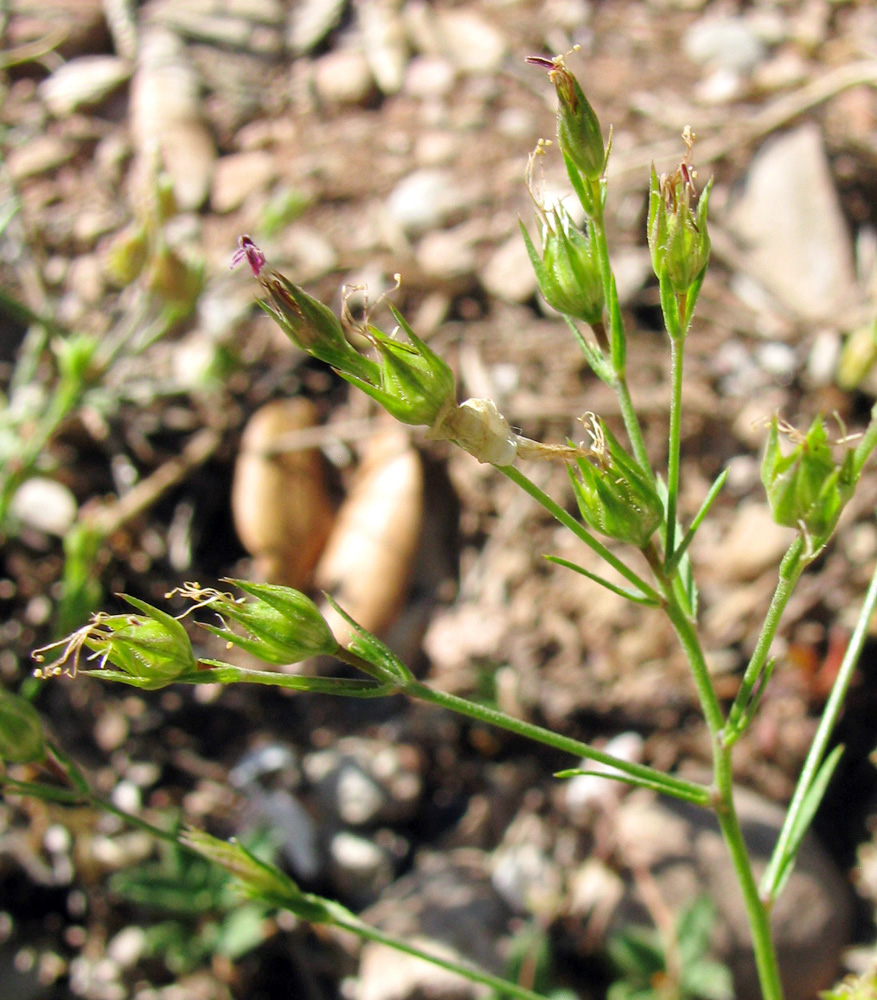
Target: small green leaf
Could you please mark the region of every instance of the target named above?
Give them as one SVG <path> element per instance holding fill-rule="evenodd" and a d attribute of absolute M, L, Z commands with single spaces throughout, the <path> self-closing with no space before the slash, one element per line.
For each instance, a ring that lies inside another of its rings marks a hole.
<path fill-rule="evenodd" d="M 43 736 L 42 721 L 39 714 L 30 702 L 13 693 L 0 689 L 0 759 L 8 763 L 29 763 L 45 759 L 46 751 Z"/>

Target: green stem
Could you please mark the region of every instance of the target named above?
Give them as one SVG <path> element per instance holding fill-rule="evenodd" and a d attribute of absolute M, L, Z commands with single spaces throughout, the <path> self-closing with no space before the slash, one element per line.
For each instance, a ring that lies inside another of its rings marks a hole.
<path fill-rule="evenodd" d="M 675 544 L 675 533 L 679 484 L 681 426 L 681 412 L 684 342 L 684 337 L 671 336 L 671 399 L 669 421 L 667 496 L 665 559 L 667 565 L 673 559 Z"/>
<path fill-rule="evenodd" d="M 594 211 L 591 220 L 592 231 L 609 318 L 610 359 L 614 377 L 614 388 L 619 400 L 622 417 L 635 458 L 642 469 L 654 479 L 638 418 L 631 400 L 626 378 L 626 334 L 615 280 L 610 260 L 603 207 L 605 202 L 605 181 L 591 182 L 590 194 L 594 203 Z"/>
<path fill-rule="evenodd" d="M 514 482 L 576 536 L 609 564 L 645 596 L 656 603 L 662 603 L 659 594 L 644 580 L 591 535 L 580 523 L 515 467 L 511 466 L 497 466 L 496 468 Z"/>
<path fill-rule="evenodd" d="M 409 944 L 405 941 L 354 918 L 349 920 L 335 916 L 331 923 L 360 937 L 386 946 L 461 976 L 472 982 L 486 985 L 502 996 L 516 997 L 520 1000 L 545 1000 L 544 996 L 519 985 L 486 972 L 468 964 L 431 953 Z"/>
<path fill-rule="evenodd" d="M 613 387 L 617 396 L 623 421 L 634 455 L 639 466 L 649 477 L 653 482 L 655 477 L 650 464 L 641 428 L 630 394 L 624 372 L 616 375 Z"/>
<path fill-rule="evenodd" d="M 174 832 L 162 829 L 135 815 L 114 805 L 111 801 L 101 798 L 93 793 L 61 788 L 56 786 L 44 785 L 39 782 L 23 782 L 7 777 L 2 777 L 0 783 L 9 793 L 23 795 L 69 806 L 89 805 L 96 809 L 115 815 L 129 825 L 140 829 L 156 837 L 174 844 L 180 844 L 178 837 Z"/>
<path fill-rule="evenodd" d="M 720 749 L 715 759 L 714 775 L 717 798 L 716 805 L 716 815 L 743 895 L 752 941 L 762 1000 L 782 1000 L 783 992 L 775 948 L 771 931 L 769 909 L 761 900 L 751 865 L 748 850 L 734 806 L 730 751 Z"/>
<path fill-rule="evenodd" d="M 666 603 L 665 610 L 677 634 L 690 667 L 701 707 L 716 752 L 721 749 L 720 734 L 724 724 L 724 718 L 694 626 L 680 604 L 669 582 L 665 590 Z"/>
<path fill-rule="evenodd" d="M 778 582 L 754 650 L 744 673 L 739 690 L 729 714 L 726 731 L 722 735 L 723 746 L 730 748 L 742 734 L 739 723 L 764 668 L 784 610 L 806 564 L 804 557 L 805 545 L 803 538 L 799 533 L 791 544 L 780 565 Z"/>
<path fill-rule="evenodd" d="M 847 647 L 800 776 L 778 840 L 762 883 L 768 905 L 772 905 L 775 895 L 778 875 L 795 828 L 798 815 L 804 803 L 805 798 L 821 765 L 845 698 L 855 669 L 867 638 L 868 627 L 877 603 L 877 569 L 875 569 L 854 630 Z"/>
<path fill-rule="evenodd" d="M 416 681 L 412 681 L 401 688 L 401 692 L 410 696 L 519 735 L 530 740 L 579 757 L 595 761 L 608 766 L 652 787 L 658 788 L 667 794 L 698 805 L 709 805 L 709 792 L 701 785 L 672 776 L 650 767 L 630 762 L 598 750 L 587 744 L 536 725 L 510 716 L 490 706 L 473 702 L 435 689 Z"/>
<path fill-rule="evenodd" d="M 667 584 L 665 590 L 667 600 L 666 609 L 688 660 L 710 735 L 713 755 L 714 783 L 714 805 L 717 817 L 744 899 L 763 1000 L 782 1000 L 782 989 L 769 920 L 769 910 L 761 900 L 744 838 L 734 804 L 730 749 L 723 746 L 721 740 L 723 718 L 697 634 L 690 620 L 676 601 L 671 585 Z"/>

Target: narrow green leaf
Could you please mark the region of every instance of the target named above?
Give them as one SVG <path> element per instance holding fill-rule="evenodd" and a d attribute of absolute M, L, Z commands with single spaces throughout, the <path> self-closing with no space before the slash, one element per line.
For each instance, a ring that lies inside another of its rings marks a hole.
<path fill-rule="evenodd" d="M 587 363 L 595 375 L 606 384 L 614 388 L 616 379 L 610 363 L 599 348 L 589 343 L 585 338 L 574 322 L 569 316 L 563 315 L 564 320 L 571 331 L 585 356 Z"/>
<path fill-rule="evenodd" d="M 809 787 L 800 802 L 800 806 L 787 822 L 791 823 L 787 845 L 781 855 L 772 857 L 761 888 L 762 895 L 770 899 L 776 899 L 782 891 L 794 868 L 795 861 L 799 850 L 845 748 L 841 743 L 833 749 L 820 766 Z"/>
<path fill-rule="evenodd" d="M 701 797 L 690 794 L 672 782 L 664 784 L 659 777 L 652 779 L 638 777 L 614 770 L 604 770 L 595 768 L 572 768 L 554 772 L 553 777 L 560 779 L 567 779 L 582 775 L 592 776 L 617 781 L 631 786 L 645 788 L 685 801 L 700 805 L 704 804 Z"/>
<path fill-rule="evenodd" d="M 669 575 L 673 573 L 693 540 L 700 525 L 708 513 L 713 503 L 727 480 L 729 469 L 724 469 L 714 482 L 690 526 L 685 536 L 667 563 L 667 571 Z"/>
<path fill-rule="evenodd" d="M 636 603 L 652 607 L 658 606 L 660 602 L 652 597 L 614 584 L 602 577 L 570 561 L 558 556 L 548 555 L 543 557 L 548 561 L 569 569 L 599 584 L 614 593 Z"/>

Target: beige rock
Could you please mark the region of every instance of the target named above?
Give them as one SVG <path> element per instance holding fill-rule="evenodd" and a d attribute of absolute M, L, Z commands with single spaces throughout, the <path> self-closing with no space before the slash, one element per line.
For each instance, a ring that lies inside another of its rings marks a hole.
<path fill-rule="evenodd" d="M 313 448 L 291 449 L 297 444 L 296 435 L 316 424 L 316 408 L 306 399 L 295 398 L 267 403 L 251 417 L 243 435 L 232 486 L 232 510 L 236 529 L 243 545 L 255 557 L 257 574 L 270 581 L 301 589 L 307 587 L 314 567 L 329 534 L 333 518 L 333 511 L 325 486 L 321 453 Z"/>
<path fill-rule="evenodd" d="M 131 64 L 126 60 L 112 56 L 97 55 L 82 57 L 66 62 L 39 85 L 39 93 L 54 117 L 63 118 L 82 108 L 98 104 L 129 79 L 132 69 Z"/>
<path fill-rule="evenodd" d="M 221 213 L 230 212 L 240 207 L 251 194 L 267 187 L 277 174 L 277 165 L 274 157 L 263 149 L 249 152 L 231 154 L 219 158 L 215 166 L 211 194 L 211 205 L 214 210 Z"/>
<path fill-rule="evenodd" d="M 420 459 L 406 432 L 398 427 L 388 427 L 369 442 L 347 497 L 340 510 L 330 539 L 315 571 L 315 587 L 329 593 L 348 614 L 368 631 L 380 632 L 392 622 L 403 603 L 420 537 L 423 517 L 423 475 Z M 326 609 L 327 619 L 338 637 L 349 634 L 349 626 L 330 609 Z"/>
<path fill-rule="evenodd" d="M 180 210 L 195 210 L 202 205 L 208 194 L 216 155 L 214 141 L 201 115 L 200 82 L 179 38 L 165 29 L 152 27 L 143 32 L 137 69 L 132 81 L 131 104 L 131 127 L 138 156 L 139 183 L 147 185 L 155 167 L 156 157 L 172 179 L 174 194 Z"/>

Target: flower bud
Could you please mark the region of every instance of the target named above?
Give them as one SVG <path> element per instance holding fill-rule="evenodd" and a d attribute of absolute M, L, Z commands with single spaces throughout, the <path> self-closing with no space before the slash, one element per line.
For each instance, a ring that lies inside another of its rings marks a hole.
<path fill-rule="evenodd" d="M 605 168 L 606 152 L 598 119 L 575 77 L 566 67 L 562 55 L 549 60 L 534 56 L 529 61 L 548 68 L 548 74 L 558 96 L 557 131 L 558 142 L 566 160 L 572 163 L 587 180 L 596 181 L 602 176 Z"/>
<path fill-rule="evenodd" d="M 120 595 L 143 614 L 110 615 L 102 612 L 92 615 L 92 620 L 66 639 L 36 651 L 33 658 L 43 663 L 45 650 L 63 645 L 64 649 L 58 659 L 34 672 L 39 677 L 52 677 L 65 672 L 72 676 L 78 671 L 83 648 L 92 650 L 88 660 L 99 659 L 99 671 L 107 678 L 149 690 L 161 688 L 196 670 L 197 662 L 187 633 L 178 620 L 147 603 L 131 596 Z"/>
<path fill-rule="evenodd" d="M 693 136 L 687 128 L 683 135 L 689 150 L 685 158 L 673 174 L 659 176 L 652 166 L 649 197 L 648 240 L 655 275 L 660 279 L 664 274 L 675 294 L 685 295 L 701 280 L 709 259 L 710 243 L 707 228 L 707 211 L 712 179 L 697 199 L 696 210 L 692 208 L 692 197 L 697 195 L 693 180 L 696 175 L 690 161 Z"/>
<path fill-rule="evenodd" d="M 523 224 L 521 230 L 540 290 L 547 303 L 558 312 L 594 325 L 602 321 L 604 302 L 604 291 L 596 252 L 589 232 L 583 232 L 576 228 L 566 210 L 559 205 L 542 213 L 542 257 L 540 258 Z"/>
<path fill-rule="evenodd" d="M 259 271 L 259 280 L 269 297 L 269 303 L 259 303 L 300 349 L 332 366 L 344 377 L 350 376 L 367 381 L 378 379 L 378 364 L 360 355 L 347 339 L 340 322 L 332 310 L 275 271 Z"/>
<path fill-rule="evenodd" d="M 397 310 L 390 306 L 394 317 L 405 332 L 409 343 L 404 343 L 386 335 L 375 327 L 369 327 L 367 333 L 381 357 L 378 379 L 366 379 L 341 371 L 342 376 L 380 403 L 387 412 L 403 423 L 433 427 L 442 413 L 455 404 L 456 388 L 454 376 L 449 366 L 418 337 Z"/>
<path fill-rule="evenodd" d="M 822 417 L 816 416 L 806 436 L 781 422 L 775 416 L 772 421 L 761 469 L 761 474 L 774 520 L 779 524 L 800 529 L 809 537 L 812 551 L 818 551 L 828 540 L 846 503 L 852 495 L 858 476 L 855 470 L 855 451 L 847 448 L 841 461 L 837 462 L 833 456 Z M 782 433 L 793 443 L 792 451 L 785 455 L 779 441 Z"/>
<path fill-rule="evenodd" d="M 289 587 L 233 579 L 228 581 L 254 599 L 249 601 L 213 589 L 200 587 L 195 583 L 189 583 L 173 592 L 194 600 L 200 606 L 209 606 L 222 620 L 223 628 L 200 623 L 201 627 L 267 663 L 282 665 L 298 662 L 320 655 L 331 655 L 340 647 L 315 603 L 303 594 Z M 243 636 L 231 630 L 232 621 L 244 630 Z"/>
<path fill-rule="evenodd" d="M 223 841 L 199 830 L 189 829 L 180 837 L 183 843 L 213 863 L 221 867 L 238 881 L 239 888 L 248 897 L 280 908 L 289 910 L 302 919 L 312 923 L 334 922 L 333 905 L 340 911 L 341 907 L 329 901 L 302 891 L 292 879 L 276 866 L 261 860 L 236 841 Z"/>
<path fill-rule="evenodd" d="M 644 548 L 664 520 L 664 507 L 653 482 L 620 444 L 602 420 L 593 414 L 588 414 L 587 428 L 592 440 L 589 457 L 576 459 L 577 472 L 570 466 L 570 476 L 581 516 L 589 527 L 611 538 Z"/>
<path fill-rule="evenodd" d="M 0 761 L 12 764 L 30 763 L 41 760 L 45 757 L 42 723 L 39 714 L 30 702 L 19 696 L 0 688 Z"/>

